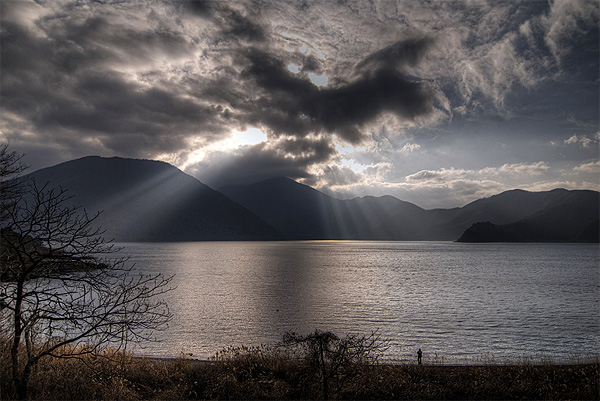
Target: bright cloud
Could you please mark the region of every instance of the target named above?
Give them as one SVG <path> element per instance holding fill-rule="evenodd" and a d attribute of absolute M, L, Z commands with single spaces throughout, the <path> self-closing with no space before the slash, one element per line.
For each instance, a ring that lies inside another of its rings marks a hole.
<path fill-rule="evenodd" d="M 418 144 L 410 143 L 406 143 L 401 149 L 400 152 L 402 153 L 413 152 L 418 150 L 422 147 Z"/>
<path fill-rule="evenodd" d="M 267 136 L 259 129 L 254 128 L 250 128 L 244 132 L 236 132 L 230 142 L 229 140 L 230 146 L 237 147 L 241 146 L 254 145 L 263 142 L 267 140 Z"/>
<path fill-rule="evenodd" d="M 584 148 L 586 148 L 590 147 L 593 143 L 598 141 L 597 139 L 595 140 L 588 138 L 590 137 L 584 136 L 579 136 L 575 134 L 568 138 L 569 139 L 564 140 L 564 143 L 568 145 L 578 145 Z"/>
<path fill-rule="evenodd" d="M 485 176 L 498 176 L 504 174 L 516 175 L 533 176 L 537 176 L 547 172 L 549 170 L 549 166 L 543 161 L 539 161 L 539 162 L 531 164 L 522 163 L 510 164 L 505 164 L 497 168 L 489 167 L 480 170 L 476 173 Z"/>
<path fill-rule="evenodd" d="M 600 174 L 600 161 L 595 161 L 593 162 L 587 163 L 576 166 L 573 170 L 577 172 L 591 173 Z"/>
<path fill-rule="evenodd" d="M 422 170 L 413 174 L 406 176 L 405 180 L 409 182 L 425 182 L 429 181 L 442 182 L 465 178 L 469 177 L 477 179 L 487 179 L 492 178 L 496 179 L 501 176 L 513 175 L 526 176 L 538 176 L 548 171 L 550 167 L 544 162 L 540 161 L 535 163 L 529 164 L 522 163 L 514 164 L 505 164 L 499 167 L 488 167 L 477 170 L 472 170 L 449 168 L 444 168 L 437 170 Z"/>

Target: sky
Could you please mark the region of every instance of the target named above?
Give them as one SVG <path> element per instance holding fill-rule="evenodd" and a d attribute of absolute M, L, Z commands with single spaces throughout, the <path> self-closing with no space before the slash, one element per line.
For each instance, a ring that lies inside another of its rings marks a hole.
<path fill-rule="evenodd" d="M 599 67 L 599 2 L 595 0 L 528 1 L 432 0 L 336 1 L 330 0 L 254 1 L 0 0 L 0 140 L 24 155 L 31 171 L 88 155 L 113 156 L 161 160 L 174 165 L 215 189 L 227 185 L 247 184 L 283 175 L 339 198 L 392 195 L 425 208 L 450 208 L 515 188 L 538 191 L 556 188 L 600 190 Z"/>

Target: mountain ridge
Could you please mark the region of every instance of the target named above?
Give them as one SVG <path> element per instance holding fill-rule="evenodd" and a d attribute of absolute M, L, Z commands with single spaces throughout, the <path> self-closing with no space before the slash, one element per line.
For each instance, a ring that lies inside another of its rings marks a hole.
<path fill-rule="evenodd" d="M 121 241 L 253 240 L 281 240 L 344 239 L 371 240 L 449 240 L 474 241 L 491 240 L 520 241 L 587 241 L 594 238 L 594 222 L 598 220 L 600 197 L 597 191 L 556 189 L 542 192 L 531 192 L 515 189 L 471 202 L 462 207 L 427 210 L 392 196 L 366 196 L 340 200 L 285 177 L 277 177 L 251 184 L 223 187 L 216 191 L 170 164 L 160 161 L 111 157 L 87 156 L 33 172 L 27 175 L 42 184 L 49 181 L 52 187 L 68 189 L 75 202 L 90 211 L 105 210 L 98 220 L 109 236 Z"/>
<path fill-rule="evenodd" d="M 254 240 L 281 239 L 281 235 L 258 217 L 243 207 L 168 163 L 159 161 L 121 158 L 117 157 L 107 158 L 88 156 L 36 171 L 25 176 L 33 179 L 39 184 L 50 183 L 50 187 L 67 189 L 73 197 L 70 203 L 84 207 L 88 211 L 103 211 L 97 221 L 106 231 L 106 235 L 118 241 L 177 241 L 200 240 Z"/>
<path fill-rule="evenodd" d="M 568 190 L 559 188 L 548 191 L 532 192 L 519 189 L 510 190 L 471 202 L 462 207 L 447 209 L 425 209 L 389 195 L 378 197 L 369 196 L 340 200 L 328 196 L 312 188 L 286 178 L 279 178 L 259 182 L 245 187 L 237 186 L 234 191 L 227 190 L 228 196 L 250 209 L 285 235 L 286 239 L 372 239 L 413 240 L 458 240 L 475 223 L 488 222 L 495 225 L 511 224 L 529 218 L 550 230 L 566 232 L 571 238 L 556 234 L 543 235 L 539 232 L 529 240 L 550 241 L 576 241 L 579 234 L 597 218 L 600 201 L 598 192 L 589 190 Z M 289 202 L 283 217 L 281 208 L 269 203 L 270 199 L 283 196 L 284 186 L 293 188 L 295 193 L 300 193 L 302 207 Z M 561 215 L 562 227 L 542 224 L 542 220 L 554 219 L 557 213 Z M 315 210 L 324 210 L 317 221 L 310 224 L 312 231 L 303 231 L 301 226 L 314 219 Z M 577 218 L 575 223 L 569 222 L 569 213 L 576 218 L 578 213 L 583 214 Z M 312 215 L 301 210 L 312 204 Z M 261 188 L 259 198 L 255 197 L 255 188 Z M 575 202 L 586 197 L 585 205 Z M 567 202 L 562 211 L 560 204 Z M 554 209 L 544 213 L 549 207 Z M 273 209 L 278 210 L 275 217 Z"/>

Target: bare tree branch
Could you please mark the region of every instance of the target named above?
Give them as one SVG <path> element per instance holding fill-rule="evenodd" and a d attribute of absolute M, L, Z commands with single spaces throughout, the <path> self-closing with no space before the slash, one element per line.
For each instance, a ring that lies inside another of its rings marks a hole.
<path fill-rule="evenodd" d="M 0 232 L 0 330 L 9 334 L 11 341 L 11 355 L 13 378 L 17 398 L 27 397 L 27 384 L 31 370 L 43 357 L 74 358 L 108 347 L 123 348 L 131 341 L 148 341 L 153 339 L 152 332 L 164 328 L 172 316 L 162 296 L 170 290 L 171 279 L 158 274 L 146 275 L 135 271 L 128 259 L 117 254 L 118 249 L 103 237 L 103 231 L 95 225 L 99 213 L 91 215 L 77 207 L 66 206 L 71 198 L 65 190 L 50 189 L 47 185 L 38 186 L 35 182 L 21 182 L 18 190 L 10 192 L 11 200 L 2 200 L 2 226 Z M 16 172 L 11 168 L 20 159 L 4 147 L 0 147 L 0 157 L 10 158 L 0 162 L 0 175 L 3 171 Z"/>
<path fill-rule="evenodd" d="M 313 333 L 302 335 L 292 332 L 285 333 L 282 344 L 289 349 L 296 348 L 296 352 L 305 358 L 313 372 L 317 372 L 321 380 L 323 399 L 329 399 L 329 383 L 334 378 L 339 391 L 345 380 L 352 375 L 355 368 L 365 365 L 374 363 L 388 349 L 388 342 L 383 340 L 377 331 L 372 332 L 368 335 L 359 336 L 350 334 L 343 338 L 340 338 L 331 332 L 325 332 L 316 329 Z"/>

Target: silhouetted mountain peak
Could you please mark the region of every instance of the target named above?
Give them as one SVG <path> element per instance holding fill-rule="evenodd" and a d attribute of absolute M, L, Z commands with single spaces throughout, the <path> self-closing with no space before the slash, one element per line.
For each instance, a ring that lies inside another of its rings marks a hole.
<path fill-rule="evenodd" d="M 309 186 L 295 181 L 289 178 L 285 177 L 276 177 L 249 185 L 247 189 L 254 190 L 282 190 L 293 191 L 297 193 L 303 191 L 307 191 L 316 194 L 328 196 Z"/>
<path fill-rule="evenodd" d="M 250 185 L 261 184 L 267 184 L 274 185 L 272 184 L 285 185 L 303 185 L 287 177 L 281 176 L 277 176 L 279 177 L 275 177 L 264 180 L 259 181 L 252 184 Z"/>
<path fill-rule="evenodd" d="M 72 203 L 85 207 L 88 211 L 103 211 L 97 222 L 107 231 L 108 236 L 120 241 L 151 241 L 280 239 L 279 234 L 256 215 L 168 163 L 150 160 L 127 159 L 116 157 L 107 158 L 91 156 L 67 162 L 31 173 L 30 177 L 41 183 L 49 182 L 52 187 L 67 189 L 72 197 Z"/>

